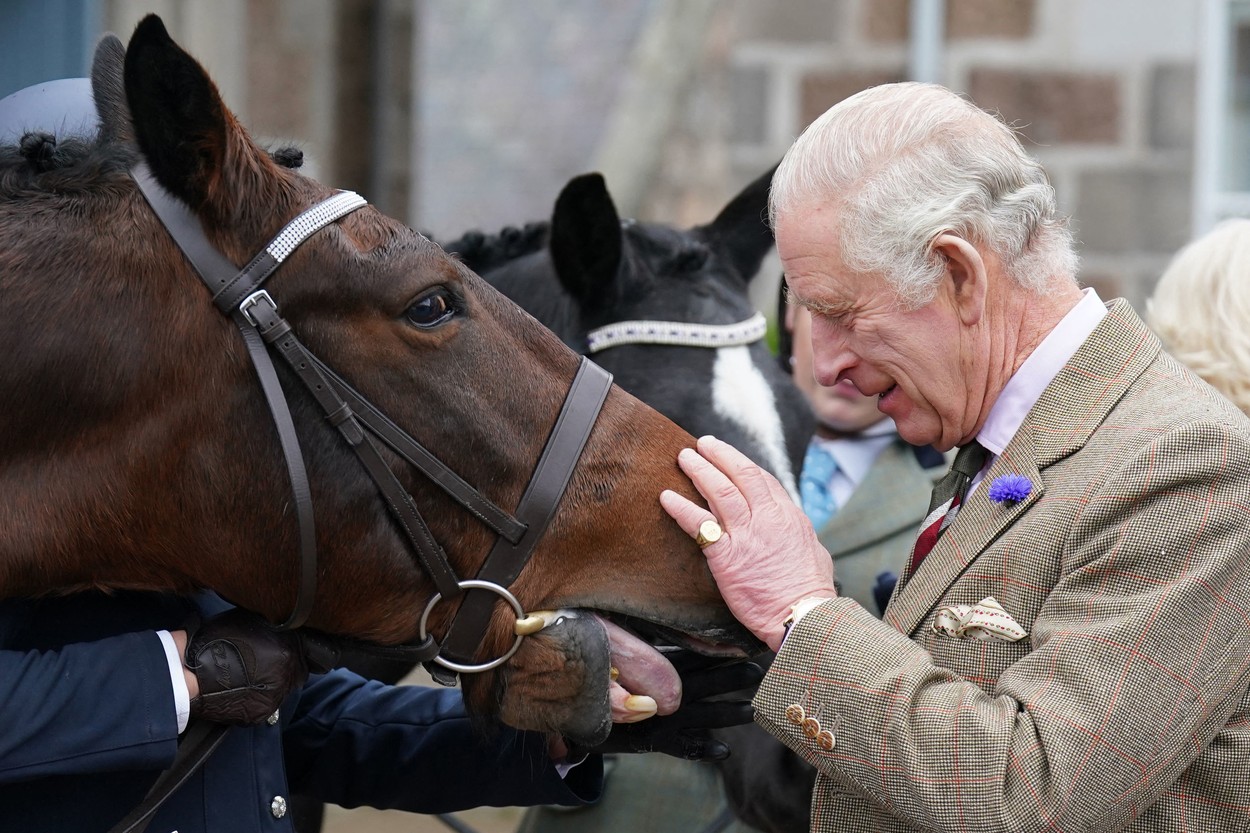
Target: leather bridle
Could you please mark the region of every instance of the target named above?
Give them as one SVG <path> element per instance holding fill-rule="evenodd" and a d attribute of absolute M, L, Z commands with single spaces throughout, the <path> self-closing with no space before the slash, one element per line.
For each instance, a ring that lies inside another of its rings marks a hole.
<path fill-rule="evenodd" d="M 359 195 L 342 190 L 297 215 L 241 270 L 210 244 L 197 217 L 157 182 L 145 163 L 139 163 L 131 172 L 143 195 L 211 293 L 216 308 L 236 324 L 246 344 L 279 435 L 293 492 L 300 540 L 300 580 L 294 610 L 280 628 L 298 628 L 306 622 L 315 596 L 317 563 L 313 510 L 308 480 L 289 407 L 269 353 L 272 348 L 292 370 L 360 460 L 437 590 L 421 616 L 417 644 L 382 650 L 389 656 L 436 664 L 433 676 L 445 685 L 455 684 L 455 674 L 486 671 L 503 663 L 519 649 L 523 636 L 520 632 L 506 653 L 482 664 L 471 661 L 486 632 L 496 598 L 506 600 L 521 621 L 525 612 L 508 587 L 522 570 L 553 517 L 611 386 L 612 376 L 584 357 L 514 516 L 495 505 L 389 419 L 302 344 L 262 284 L 303 241 L 322 228 L 367 204 Z M 409 462 L 498 536 L 476 578 L 461 581 L 420 514 L 412 498 L 382 457 L 379 442 Z M 437 602 L 466 596 L 440 646 L 426 630 L 427 618 Z"/>
<path fill-rule="evenodd" d="M 586 335 L 587 354 L 591 355 L 614 347 L 628 345 L 658 345 L 715 348 L 750 345 L 764 338 L 767 331 L 767 321 L 761 313 L 757 312 L 745 320 L 729 324 L 711 324 L 647 319 L 620 321 L 590 330 Z"/>

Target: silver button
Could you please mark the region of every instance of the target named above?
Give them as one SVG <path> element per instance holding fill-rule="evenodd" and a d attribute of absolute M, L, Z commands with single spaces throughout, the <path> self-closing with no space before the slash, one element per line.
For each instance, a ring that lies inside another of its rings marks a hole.
<path fill-rule="evenodd" d="M 280 710 L 275 710 L 266 720 L 267 724 L 271 726 L 276 725 L 280 718 Z"/>
<path fill-rule="evenodd" d="M 275 818 L 280 819 L 286 815 L 287 809 L 287 802 L 285 798 L 281 796 L 275 796 L 271 802 L 270 809 L 271 813 Z"/>

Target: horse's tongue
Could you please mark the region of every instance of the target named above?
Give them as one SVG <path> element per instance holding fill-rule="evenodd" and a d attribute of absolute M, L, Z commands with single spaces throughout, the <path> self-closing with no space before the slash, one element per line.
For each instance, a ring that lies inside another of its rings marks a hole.
<path fill-rule="evenodd" d="M 636 636 L 602 617 L 598 617 L 603 624 L 609 639 L 612 665 L 620 672 L 617 682 L 631 694 L 651 696 L 657 704 L 657 714 L 664 715 L 673 713 L 680 705 L 682 690 L 681 680 L 671 663 L 657 650 Z"/>

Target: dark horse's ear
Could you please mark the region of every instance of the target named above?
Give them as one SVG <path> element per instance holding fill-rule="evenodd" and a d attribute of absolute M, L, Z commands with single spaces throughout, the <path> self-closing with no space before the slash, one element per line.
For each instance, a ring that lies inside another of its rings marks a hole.
<path fill-rule="evenodd" d="M 126 50 L 124 66 L 124 89 L 131 113 L 136 140 L 158 183 L 198 212 L 213 209 L 212 197 L 223 192 L 221 178 L 228 155 L 228 147 L 242 132 L 222 101 L 215 87 L 202 67 L 172 40 L 159 16 L 149 15 L 138 24 Z"/>
<path fill-rule="evenodd" d="M 712 223 L 705 227 L 705 231 L 711 236 L 721 251 L 726 252 L 730 261 L 744 278 L 749 280 L 758 272 L 764 256 L 774 247 L 774 234 L 767 221 L 768 194 L 773 174 L 776 170 L 775 166 L 747 186 L 725 206 Z"/>
<path fill-rule="evenodd" d="M 558 196 L 553 212 L 549 243 L 550 254 L 558 279 L 567 291 L 583 305 L 609 300 L 603 288 L 616 277 L 622 255 L 622 245 L 620 219 L 602 176 L 596 172 L 578 176 L 569 181 Z"/>
<path fill-rule="evenodd" d="M 129 110 L 123 85 L 123 68 L 126 50 L 116 35 L 106 34 L 96 47 L 92 65 L 91 78 L 92 91 L 100 123 L 98 140 L 101 144 L 134 141 Z"/>

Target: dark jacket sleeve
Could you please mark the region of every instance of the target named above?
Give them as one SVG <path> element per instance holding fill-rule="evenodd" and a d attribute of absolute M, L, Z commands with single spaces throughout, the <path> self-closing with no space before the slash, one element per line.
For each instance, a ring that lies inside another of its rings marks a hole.
<path fill-rule="evenodd" d="M 548 757 L 545 736 L 469 719 L 458 690 L 386 685 L 340 670 L 309 680 L 283 736 L 289 777 L 293 791 L 348 807 L 364 805 L 436 814 L 480 806 L 523 806 L 537 804 L 580 804 L 597 799 L 602 783 L 602 761 L 596 755 L 576 767 L 563 780 Z"/>
<path fill-rule="evenodd" d="M 50 776 L 124 770 L 163 769 L 175 755 L 177 734 L 174 698 L 164 651 L 155 632 L 123 634 L 93 642 L 71 644 L 57 649 L 0 650 L 0 785 Z"/>

